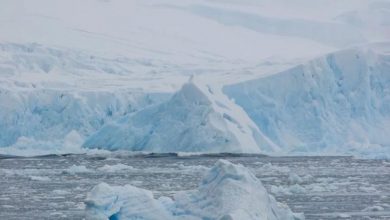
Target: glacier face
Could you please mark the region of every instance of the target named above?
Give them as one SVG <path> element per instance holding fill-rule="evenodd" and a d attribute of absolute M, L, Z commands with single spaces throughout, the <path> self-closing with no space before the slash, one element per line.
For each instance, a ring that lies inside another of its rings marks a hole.
<path fill-rule="evenodd" d="M 236 100 L 236 103 L 243 107 L 262 132 L 285 152 L 295 152 L 316 154 L 321 153 L 335 153 L 358 154 L 366 155 L 373 152 L 379 155 L 383 153 L 388 154 L 390 145 L 390 139 L 388 135 L 390 128 L 390 48 L 388 43 L 381 43 L 373 46 L 340 51 L 311 61 L 280 73 L 259 79 L 225 87 L 224 92 Z"/>
<path fill-rule="evenodd" d="M 86 137 L 100 128 L 106 123 L 150 105 L 157 103 L 167 98 L 165 94 L 148 94 L 133 92 L 96 92 L 41 89 L 24 91 L 24 90 L 17 91 L 4 89 L 0 89 L 0 148 L 1 152 L 7 152 L 7 148 L 14 148 L 28 151 L 26 149 L 37 150 L 53 150 L 68 147 L 68 151 L 79 148 Z"/>
<path fill-rule="evenodd" d="M 156 106 L 144 109 L 132 115 L 127 116 L 105 126 L 86 140 L 83 146 L 90 148 L 100 148 L 113 150 L 122 149 L 158 152 L 216 152 L 259 153 L 261 149 L 271 151 L 277 149 L 257 128 L 243 110 L 232 102 L 217 89 L 191 81 L 187 83 L 167 101 Z"/>
<path fill-rule="evenodd" d="M 167 197 L 162 197 L 155 199 L 152 192 L 129 185 L 121 186 L 111 186 L 105 183 L 101 183 L 93 188 L 87 195 L 86 204 L 86 219 L 97 220 L 116 219 L 120 220 L 133 219 L 148 219 L 153 220 L 158 219 L 169 220 L 173 219 L 196 220 L 200 219 L 245 220 L 265 219 L 274 220 L 284 220 L 305 219 L 302 215 L 293 213 L 288 206 L 277 202 L 273 196 L 269 195 L 267 191 L 259 179 L 245 167 L 241 165 L 237 165 L 225 160 L 219 160 L 207 173 L 200 183 L 198 188 L 192 191 L 179 192 L 174 195 L 174 200 Z"/>

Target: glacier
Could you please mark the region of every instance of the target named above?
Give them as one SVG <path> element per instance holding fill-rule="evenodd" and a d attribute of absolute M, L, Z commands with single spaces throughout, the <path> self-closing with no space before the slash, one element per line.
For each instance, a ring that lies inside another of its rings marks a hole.
<path fill-rule="evenodd" d="M 344 50 L 326 55 L 282 72 L 269 76 L 246 82 L 225 86 L 223 90 L 227 95 L 235 100 L 238 105 L 242 106 L 261 131 L 273 142 L 282 148 L 285 153 L 312 154 L 343 154 L 379 157 L 389 157 L 390 141 L 388 134 L 390 126 L 390 43 L 378 43 L 373 45 Z"/>
<path fill-rule="evenodd" d="M 274 155 L 301 154 L 322 155 L 352 155 L 366 157 L 389 157 L 390 141 L 386 134 L 390 127 L 389 111 L 389 43 L 377 43 L 331 53 L 278 73 L 270 74 L 243 82 L 222 85 L 207 81 L 208 77 L 196 76 L 194 81 L 185 83 L 180 90 L 173 94 L 166 90 L 153 92 L 121 87 L 113 90 L 108 87 L 97 88 L 89 85 L 82 89 L 73 89 L 71 80 L 57 88 L 47 87 L 59 85 L 51 82 L 26 80 L 28 74 L 45 74 L 43 69 L 37 65 L 37 55 L 69 57 L 65 65 L 76 77 L 83 74 L 88 67 L 79 65 L 70 60 L 73 52 L 60 53 L 37 45 L 24 46 L 20 45 L 3 46 L 3 51 L 12 52 L 12 60 L 22 56 L 24 61 L 15 67 L 9 68 L 12 72 L 4 77 L 0 89 L 0 153 L 18 155 L 81 153 L 88 149 L 124 150 L 158 152 L 211 152 L 264 153 Z M 110 66 L 111 61 L 96 58 L 90 65 Z M 116 72 L 104 73 L 103 69 L 94 69 L 98 78 L 101 74 L 122 75 Z M 8 64 L 14 61 L 0 64 L 4 70 Z M 79 60 L 88 59 L 88 56 L 80 55 Z M 17 80 L 19 74 L 25 81 Z"/>
<path fill-rule="evenodd" d="M 263 150 L 269 151 L 273 151 L 277 150 L 277 146 L 273 145 L 257 128 L 253 122 L 241 108 L 235 104 L 222 93 L 220 89 L 205 85 L 191 79 L 188 83 L 184 84 L 180 90 L 173 95 L 171 99 L 156 106 L 144 109 L 132 115 L 126 116 L 112 123 L 107 124 L 94 134 L 87 138 L 83 146 L 89 148 L 100 148 L 113 150 L 124 149 L 135 151 L 166 152 L 223 152 L 246 153 L 259 153 Z"/>
<path fill-rule="evenodd" d="M 152 192 L 147 190 L 135 187 L 131 185 L 119 186 L 111 186 L 105 183 L 101 183 L 94 187 L 88 194 L 85 202 L 86 206 L 86 219 L 102 220 L 113 219 L 119 220 L 134 219 L 143 219 L 147 220 L 164 219 L 186 219 L 190 220 L 203 219 L 237 220 L 241 219 L 252 220 L 291 220 L 304 219 L 304 215 L 294 213 L 285 205 L 277 202 L 273 196 L 269 195 L 259 179 L 246 168 L 241 165 L 236 165 L 226 160 L 219 160 L 215 164 L 207 173 L 200 183 L 197 189 L 176 193 L 173 199 L 166 197 L 162 197 L 155 199 Z"/>
<path fill-rule="evenodd" d="M 31 155 L 35 154 L 85 152 L 81 146 L 115 149 L 170 151 L 251 152 L 273 154 L 340 154 L 379 157 L 388 155 L 389 141 L 385 132 L 389 130 L 388 107 L 388 64 L 385 43 L 372 47 L 372 42 L 389 41 L 389 3 L 382 0 L 347 0 L 334 2 L 301 0 L 294 2 L 283 0 L 266 1 L 208 0 L 168 1 L 113 0 L 61 1 L 39 0 L 32 2 L 17 0 L 5 0 L 0 3 L 1 22 L 0 51 L 0 154 Z M 192 74 L 198 80 L 196 87 L 210 103 L 193 111 L 183 112 L 192 105 L 180 101 L 176 110 L 191 118 L 182 125 L 172 112 L 172 121 L 157 115 L 151 115 L 154 119 L 173 123 L 175 127 L 153 124 L 148 117 L 141 130 L 128 124 L 156 111 L 167 112 L 175 109 L 168 106 L 169 101 Z M 185 129 L 200 124 L 194 120 L 203 118 L 197 113 L 209 111 L 204 138 L 199 128 L 191 129 L 180 141 L 176 128 Z M 109 128 L 128 134 L 133 140 L 121 138 L 104 143 L 96 135 L 108 131 L 115 136 Z M 209 95 L 207 85 L 216 95 Z M 182 142 L 172 146 L 173 140 Z M 225 110 L 220 103 L 230 108 Z M 165 145 L 157 147 L 157 142 Z"/>
<path fill-rule="evenodd" d="M 322 155 L 352 155 L 366 157 L 389 157 L 390 141 L 386 134 L 390 127 L 389 111 L 389 43 L 384 42 L 362 46 L 331 53 L 278 73 L 270 74 L 246 81 L 224 85 L 208 81 L 208 77 L 196 76 L 192 82 L 187 82 L 174 94 L 168 90 L 141 90 L 125 87 L 126 83 L 100 87 L 88 82 L 83 89 L 73 83 L 77 81 L 82 82 L 86 70 L 94 67 L 93 71 L 97 79 L 103 75 L 121 76 L 122 72 L 105 72 L 106 67 L 118 61 L 96 57 L 84 66 L 80 62 L 89 60 L 90 56 L 83 54 L 75 55 L 75 51 L 65 51 L 47 48 L 37 45 L 2 45 L 3 57 L 8 57 L 8 62 L 1 63 L 3 77 L 0 86 L 0 153 L 5 154 L 22 155 L 80 153 L 92 148 L 157 152 L 211 152 L 264 153 L 274 155 L 301 154 Z M 39 65 L 40 57 L 58 59 L 52 65 L 48 73 Z M 70 75 L 73 80 L 61 82 L 61 78 L 49 78 L 55 69 L 60 70 L 62 76 Z M 35 79 L 36 75 L 46 77 Z M 61 56 L 65 63 L 60 63 Z M 79 57 L 75 62 L 74 56 Z M 120 67 L 127 68 L 125 64 Z"/>

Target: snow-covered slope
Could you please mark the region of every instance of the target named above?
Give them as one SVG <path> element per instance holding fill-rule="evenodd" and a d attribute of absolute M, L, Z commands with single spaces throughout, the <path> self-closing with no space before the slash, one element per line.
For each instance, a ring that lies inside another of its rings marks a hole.
<path fill-rule="evenodd" d="M 115 150 L 118 149 L 159 152 L 217 152 L 258 153 L 261 149 L 269 151 L 277 150 L 277 147 L 273 145 L 259 131 L 256 126 L 241 108 L 229 100 L 226 96 L 222 94 L 220 89 L 213 88 L 208 85 L 204 85 L 191 81 L 183 85 L 183 86 L 171 99 L 159 105 L 144 109 L 138 112 L 133 115 L 127 116 L 105 126 L 86 140 L 83 146 L 90 148 L 99 148 Z"/>
<path fill-rule="evenodd" d="M 390 155 L 390 138 L 388 134 L 390 130 L 390 43 L 383 43 L 360 48 L 346 50 L 330 54 L 278 74 L 256 80 L 225 87 L 224 92 L 236 100 L 237 104 L 243 107 L 264 134 L 276 144 L 282 147 L 285 152 L 296 152 L 313 154 L 324 153 L 335 154 L 339 153 L 358 154 L 369 156 L 371 151 L 376 156 Z"/>
<path fill-rule="evenodd" d="M 208 75 L 209 82 L 230 83 L 250 79 L 262 74 L 274 72 L 303 60 L 342 48 L 388 39 L 390 35 L 386 15 L 388 4 L 382 0 L 343 0 L 339 1 L 319 0 L 314 3 L 310 0 L 300 0 L 292 2 L 287 0 L 238 1 L 234 0 L 153 0 L 149 1 L 137 0 L 65 0 L 61 1 L 43 0 L 28 1 L 22 0 L 2 0 L 0 4 L 0 40 L 1 44 L 16 43 L 23 45 L 43 45 L 43 50 L 36 54 L 35 63 L 45 72 L 60 73 L 50 79 L 54 84 L 48 86 L 62 85 L 68 81 L 76 81 L 76 86 L 108 87 L 112 85 L 175 91 L 191 74 Z M 0 64 L 5 62 L 11 65 L 22 65 L 25 59 L 11 53 L 12 59 L 1 59 Z M 23 81 L 30 79 L 47 81 L 47 75 L 36 75 L 32 77 L 21 76 L 17 79 Z M 74 75 L 73 68 L 68 68 L 74 64 L 81 66 L 84 71 L 77 71 L 79 77 L 61 76 L 65 73 Z M 95 74 L 91 76 L 94 69 L 99 72 L 122 74 Z M 32 72 L 21 68 L 22 73 Z M 362 21 L 360 26 L 354 20 Z M 77 83 L 80 77 L 83 84 Z M 0 53 L 5 53 L 3 47 Z"/>
<path fill-rule="evenodd" d="M 94 187 L 88 195 L 86 201 L 86 218 L 92 220 L 105 220 L 110 219 L 125 220 L 129 219 L 168 220 L 180 219 L 181 220 L 198 220 L 203 219 L 218 220 L 286 220 L 303 219 L 303 217 L 295 214 L 285 205 L 277 202 L 266 190 L 260 181 L 247 169 L 241 165 L 236 165 L 224 160 L 219 160 L 208 172 L 201 182 L 198 188 L 193 191 L 179 193 L 174 196 L 174 200 L 166 197 L 162 197 L 155 199 L 152 192 L 129 185 L 121 186 L 109 186 L 108 184 L 102 183 Z"/>
<path fill-rule="evenodd" d="M 90 52 L 67 48 L 55 47 L 50 47 L 35 43 L 20 44 L 10 43 L 0 43 L 0 88 L 18 91 L 22 90 L 26 91 L 40 89 L 48 89 L 60 91 L 78 90 L 94 92 L 126 92 L 130 90 L 145 93 L 160 92 L 171 92 L 176 89 L 175 84 L 186 82 L 177 77 L 174 82 L 171 77 L 181 75 L 178 72 L 183 70 L 174 65 L 163 61 L 157 61 L 150 58 L 143 58 L 141 57 L 132 59 L 118 55 L 114 56 L 99 56 Z M 183 78 L 187 79 L 186 74 L 181 74 Z"/>

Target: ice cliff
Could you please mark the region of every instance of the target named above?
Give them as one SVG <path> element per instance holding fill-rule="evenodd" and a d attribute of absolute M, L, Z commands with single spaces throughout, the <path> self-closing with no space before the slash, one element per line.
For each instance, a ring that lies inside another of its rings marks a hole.
<path fill-rule="evenodd" d="M 379 43 L 374 45 L 341 51 L 324 56 L 280 73 L 250 81 L 224 87 L 224 92 L 242 106 L 261 131 L 274 143 L 282 148 L 284 152 L 289 153 L 293 152 L 315 154 L 344 154 L 381 156 L 389 155 L 390 141 L 388 133 L 390 126 L 390 48 L 388 43 Z"/>
<path fill-rule="evenodd" d="M 113 92 L 103 91 L 99 92 L 41 89 L 31 90 L 27 89 L 13 90 L 0 88 L 0 153 L 29 155 L 53 153 L 68 153 L 77 152 L 84 141 L 84 138 L 90 135 L 100 128 L 106 123 L 136 111 L 164 99 L 164 94 L 147 94 L 136 92 Z"/>
<path fill-rule="evenodd" d="M 176 194 L 173 199 L 166 197 L 162 197 L 155 199 L 152 192 L 129 185 L 121 186 L 110 186 L 104 183 L 95 186 L 87 196 L 86 203 L 86 219 L 102 220 L 111 219 L 119 220 L 136 219 L 155 220 L 187 219 L 195 220 L 199 219 L 222 220 L 290 220 L 304 218 L 295 214 L 285 205 L 277 202 L 266 190 L 260 181 L 251 172 L 241 165 L 236 165 L 224 160 L 219 160 L 208 172 L 201 182 L 198 188 L 192 191 L 181 192 Z"/>
<path fill-rule="evenodd" d="M 87 139 L 83 146 L 89 148 L 101 148 L 113 150 L 122 149 L 158 152 L 215 152 L 258 153 L 262 150 L 272 151 L 277 149 L 257 128 L 252 121 L 240 107 L 236 105 L 223 94 L 220 89 L 210 87 L 210 86 L 191 81 L 183 85 L 183 86 L 178 92 L 173 95 L 171 99 L 156 106 L 144 109 L 132 115 L 124 117 L 113 123 L 109 123 L 93 135 Z"/>

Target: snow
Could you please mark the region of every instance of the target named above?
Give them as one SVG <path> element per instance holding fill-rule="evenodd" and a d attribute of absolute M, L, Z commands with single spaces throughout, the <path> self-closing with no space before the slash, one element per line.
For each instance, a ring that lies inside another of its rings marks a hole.
<path fill-rule="evenodd" d="M 162 3 L 158 1 L 147 2 L 136 0 L 126 1 L 122 0 L 108 1 L 89 0 L 81 2 L 75 0 L 54 2 L 47 0 L 39 0 L 33 3 L 19 0 L 15 1 L 6 0 L 1 3 L 0 8 L 1 20 L 0 27 L 3 33 L 0 37 L 3 51 L 1 56 L 5 75 L 12 75 L 10 81 L 19 85 L 23 85 L 30 80 L 39 84 L 45 82 L 45 87 L 75 87 L 79 89 L 92 88 L 96 90 L 128 87 L 160 92 L 173 91 L 179 88 L 191 74 L 205 75 L 215 82 L 228 81 L 232 82 L 255 75 L 259 69 L 269 71 L 290 65 L 293 61 L 310 57 L 334 50 L 334 47 L 307 39 L 288 34 L 282 36 L 277 33 L 272 34 L 253 30 L 244 26 L 232 26 L 219 23 L 193 9 L 201 7 L 223 10 L 227 7 L 237 5 L 226 2 L 216 4 L 208 1 L 184 1 L 172 0 Z M 244 2 L 244 14 L 250 14 L 253 9 L 250 4 Z M 273 21 L 284 14 L 278 13 L 268 18 Z M 359 33 L 343 34 L 347 39 L 359 35 Z M 27 52 L 19 49 L 16 57 L 14 47 L 27 48 Z M 266 9 L 256 13 L 267 13 Z M 272 27 L 272 22 L 264 26 Z M 291 20 L 285 19 L 287 23 Z M 297 55 L 298 50 L 301 55 Z"/>
<path fill-rule="evenodd" d="M 56 89 L 70 87 L 78 89 L 93 88 L 95 92 L 104 89 L 114 89 L 128 87 L 161 92 L 177 90 L 191 74 L 205 75 L 208 80 L 218 84 L 233 83 L 276 71 L 325 53 L 355 45 L 389 39 L 386 12 L 388 5 L 380 0 L 346 0 L 329 3 L 325 0 L 314 3 L 309 0 L 301 0 L 293 2 L 283 0 L 258 2 L 254 1 L 211 0 L 169 0 L 162 2 L 155 0 L 146 2 L 139 0 L 111 0 L 107 1 L 89 0 L 81 2 L 74 0 L 53 2 L 49 0 L 39 0 L 32 2 L 20 0 L 3 0 L 0 6 L 1 51 L 0 60 L 2 74 L 9 76 L 11 82 L 23 87 L 29 81 Z M 349 20 L 362 20 L 365 25 L 357 25 Z M 342 19 L 347 14 L 352 14 L 353 19 Z"/>
<path fill-rule="evenodd" d="M 236 165 L 224 160 L 219 160 L 208 172 L 201 182 L 198 188 L 192 191 L 181 192 L 176 194 L 173 199 L 166 197 L 162 197 L 155 199 L 152 192 L 129 185 L 121 186 L 110 186 L 105 183 L 101 183 L 93 188 L 87 195 L 86 204 L 86 219 L 164 219 L 189 219 L 193 220 L 198 219 L 262 219 L 277 220 L 298 219 L 304 217 L 293 213 L 287 206 L 277 202 L 266 190 L 260 181 L 251 172 L 241 165 Z"/>
<path fill-rule="evenodd" d="M 130 116 L 126 116 L 113 123 L 106 125 L 87 139 L 83 146 L 89 148 L 100 148 L 113 150 L 124 149 L 140 151 L 163 152 L 213 152 L 260 153 L 262 148 L 269 151 L 278 150 L 275 146 L 271 144 L 265 136 L 259 132 L 256 126 L 241 108 L 222 94 L 220 89 L 213 88 L 208 85 L 203 85 L 190 80 L 169 100 L 156 106 L 142 110 Z"/>

